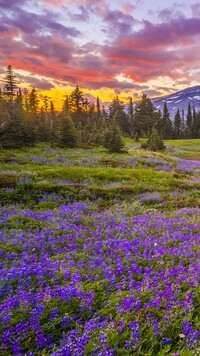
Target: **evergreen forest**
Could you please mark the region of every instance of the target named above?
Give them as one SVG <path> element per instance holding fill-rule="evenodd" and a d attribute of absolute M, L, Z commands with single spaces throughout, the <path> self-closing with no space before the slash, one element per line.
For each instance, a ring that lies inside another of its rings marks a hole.
<path fill-rule="evenodd" d="M 149 97 L 145 93 L 139 102 L 134 103 L 131 96 L 127 105 L 117 97 L 119 96 L 114 97 L 107 110 L 101 103 L 97 96 L 95 104 L 87 99 L 77 85 L 70 95 L 66 95 L 63 104 L 62 110 L 59 111 L 55 110 L 54 103 L 45 96 L 41 105 L 39 98 L 39 94 L 34 86 L 30 92 L 26 89 L 18 88 L 18 83 L 15 74 L 11 65 L 8 65 L 5 75 L 4 85 L 0 92 L 0 147 L 5 148 L 19 148 L 25 146 L 32 146 L 40 142 L 46 142 L 50 143 L 52 147 L 70 148 L 79 147 L 88 147 L 98 145 L 102 145 L 112 152 L 120 152 L 123 147 L 122 136 L 134 138 L 137 140 L 141 137 L 145 137 L 149 138 L 154 128 L 162 139 L 183 139 L 200 138 L 200 112 L 196 112 L 189 102 L 186 117 L 177 111 L 174 118 L 171 119 L 166 102 L 164 106 L 163 112 L 157 110 L 153 105 Z"/>

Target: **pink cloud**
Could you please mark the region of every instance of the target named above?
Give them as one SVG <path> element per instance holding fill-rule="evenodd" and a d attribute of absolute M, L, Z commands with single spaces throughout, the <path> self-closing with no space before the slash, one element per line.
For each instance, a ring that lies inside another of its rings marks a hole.
<path fill-rule="evenodd" d="M 131 4 L 127 3 L 122 3 L 121 9 L 123 13 L 124 12 L 126 14 L 130 14 L 135 10 L 135 6 Z"/>
<path fill-rule="evenodd" d="M 100 14 L 108 39 L 102 46 L 96 42 L 89 42 L 84 45 L 78 45 L 77 38 L 82 35 L 80 28 L 65 25 L 48 10 L 38 15 L 24 10 L 24 8 L 14 8 L 13 17 L 7 16 L 7 9 L 2 15 L 0 23 L 0 66 L 5 68 L 8 63 L 17 69 L 23 69 L 33 74 L 49 77 L 55 80 L 68 82 L 73 85 L 77 83 L 84 87 L 89 88 L 111 87 L 123 90 L 134 88 L 133 83 L 119 82 L 114 78 L 122 73 L 136 82 L 135 86 L 143 86 L 146 81 L 168 75 L 174 80 L 185 78 L 189 81 L 193 78 L 189 71 L 191 67 L 198 68 L 199 62 L 200 18 L 185 18 L 181 17 L 156 24 L 147 21 L 143 21 L 143 28 L 139 30 L 134 30 L 134 25 L 137 21 L 131 14 L 118 10 L 111 10 L 104 6 L 106 1 L 83 0 L 80 9 L 84 10 L 83 5 L 102 6 Z M 47 87 L 51 84 L 47 82 L 37 82 L 40 86 Z M 48 4 L 57 4 L 56 0 L 42 0 Z M 81 2 L 76 0 L 76 4 Z"/>
<path fill-rule="evenodd" d="M 197 3 L 191 4 L 190 7 L 192 15 L 192 16 L 196 17 L 200 17 L 200 4 L 199 2 Z"/>
<path fill-rule="evenodd" d="M 41 0 L 48 5 L 52 5 L 58 7 L 63 5 L 64 4 L 64 0 Z"/>

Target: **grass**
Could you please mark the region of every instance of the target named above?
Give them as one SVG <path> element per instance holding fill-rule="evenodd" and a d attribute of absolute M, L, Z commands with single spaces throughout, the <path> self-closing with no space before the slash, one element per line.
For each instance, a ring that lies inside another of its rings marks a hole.
<path fill-rule="evenodd" d="M 200 149 L 199 151 L 200 143 L 200 139 L 186 139 L 184 140 L 166 140 L 165 142 L 166 146 L 169 146 L 176 149 L 178 148 L 178 156 L 185 159 L 194 160 L 200 160 Z"/>
<path fill-rule="evenodd" d="M 0 260 L 2 268 L 0 283 L 0 307 L 2 343 L 0 354 L 5 356 L 18 354 L 27 355 L 34 350 L 34 355 L 56 355 L 57 350 L 67 354 L 68 350 L 60 351 L 66 347 L 72 347 L 71 355 L 81 355 L 81 346 L 84 350 L 84 355 L 106 355 L 107 350 L 113 355 L 161 356 L 166 355 L 192 356 L 200 351 L 199 342 L 200 303 L 199 286 L 199 235 L 200 167 L 198 163 L 200 140 L 185 140 L 165 141 L 166 151 L 154 153 L 140 149 L 140 144 L 125 138 L 127 154 L 108 154 L 106 150 L 100 147 L 73 150 L 55 149 L 43 144 L 28 149 L 12 150 L 0 150 L 0 200 L 2 205 L 0 212 Z M 54 317 L 50 317 L 51 313 L 59 313 Z"/>

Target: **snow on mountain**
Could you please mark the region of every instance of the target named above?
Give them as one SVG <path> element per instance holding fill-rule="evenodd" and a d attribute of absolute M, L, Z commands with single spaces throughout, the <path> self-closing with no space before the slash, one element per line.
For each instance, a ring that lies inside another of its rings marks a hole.
<path fill-rule="evenodd" d="M 200 111 L 200 86 L 194 86 L 196 87 L 191 87 L 169 95 L 163 97 L 151 99 L 154 106 L 159 110 L 163 111 L 164 103 L 166 102 L 171 118 L 173 119 L 178 109 L 180 110 L 180 114 L 182 114 L 183 109 L 186 116 L 189 102 L 190 102 L 191 108 L 191 109 L 195 108 L 197 110 L 195 111 Z"/>

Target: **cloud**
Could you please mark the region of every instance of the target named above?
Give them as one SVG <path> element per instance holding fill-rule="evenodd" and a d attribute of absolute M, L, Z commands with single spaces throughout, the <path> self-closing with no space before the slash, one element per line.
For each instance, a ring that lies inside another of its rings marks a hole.
<path fill-rule="evenodd" d="M 52 5 L 58 7 L 63 5 L 64 1 L 65 0 L 43 0 L 41 1 L 48 5 Z"/>
<path fill-rule="evenodd" d="M 112 35 L 114 36 L 119 35 L 123 35 L 123 36 L 131 33 L 132 31 L 133 24 L 137 22 L 133 17 L 132 15 L 123 12 L 119 10 L 109 10 L 107 7 L 102 13 L 103 20 L 106 25 L 106 27 L 102 30 L 110 34 L 111 29 L 112 31 Z"/>
<path fill-rule="evenodd" d="M 89 12 L 86 7 L 85 7 L 81 5 L 81 6 L 78 7 L 79 13 L 75 13 L 75 14 L 72 13 L 70 14 L 70 18 L 75 21 L 80 21 L 87 22 L 89 20 L 90 16 L 89 17 Z"/>
<path fill-rule="evenodd" d="M 30 34 L 37 33 L 45 33 L 45 31 L 50 31 L 53 35 L 55 32 L 59 33 L 59 36 L 64 37 L 76 37 L 80 35 L 80 31 L 73 27 L 69 26 L 65 26 L 60 23 L 57 21 L 55 21 L 55 16 L 52 12 L 48 12 L 45 14 L 39 15 L 34 13 L 28 12 L 22 9 L 18 9 L 15 13 L 14 17 L 10 22 L 11 25 L 14 26 L 20 30 L 24 33 L 32 33 Z"/>
<path fill-rule="evenodd" d="M 123 37 L 119 36 L 112 42 L 105 45 L 102 49 L 103 56 L 106 60 L 110 68 L 111 68 L 121 72 L 123 67 L 123 73 L 138 82 L 144 82 L 152 78 L 168 74 L 172 78 L 176 79 L 181 76 L 176 70 L 180 67 L 183 69 L 187 70 L 187 66 L 192 60 L 193 66 L 198 65 L 198 41 L 200 34 L 200 19 L 181 19 L 158 24 L 154 24 L 144 20 L 144 28 Z M 194 55 L 191 60 L 191 50 Z"/>
<path fill-rule="evenodd" d="M 12 0 L 0 0 L 0 7 L 3 11 L 5 9 L 8 10 L 6 9 L 10 10 L 17 7 L 18 6 L 16 2 Z M 27 1 L 28 0 L 20 0 L 20 6 L 23 6 Z"/>
<path fill-rule="evenodd" d="M 51 83 L 47 80 L 43 78 L 39 79 L 32 76 L 24 75 L 20 75 L 18 72 L 17 77 L 22 87 L 24 83 L 25 88 L 26 87 L 28 83 L 30 87 L 35 87 L 40 90 L 51 90 L 49 89 L 53 88 L 53 84 Z"/>
<path fill-rule="evenodd" d="M 183 80 L 189 83 L 195 78 L 200 80 L 200 74 L 194 70 L 199 68 L 199 57 L 200 19 L 195 16 L 191 18 L 180 16 L 174 18 L 171 14 L 171 9 L 164 9 L 160 12 L 159 23 L 154 23 L 146 20 L 142 21 L 135 18 L 129 13 L 129 3 L 123 3 L 120 9 L 110 9 L 105 1 L 85 0 L 73 2 L 73 10 L 69 0 L 61 1 L 43 0 L 42 10 L 37 11 L 32 8 L 27 9 L 26 0 L 22 0 L 19 5 L 10 0 L 0 0 L 0 6 L 2 10 L 0 22 L 0 66 L 5 68 L 10 63 L 14 68 L 25 70 L 33 75 L 33 85 L 41 89 L 47 89 L 52 87 L 51 81 L 34 79 L 35 74 L 46 77 L 58 82 L 64 82 L 73 86 L 77 84 L 87 89 L 112 88 L 118 91 L 141 90 L 152 90 L 146 82 L 168 75 L 172 80 L 177 82 Z M 106 40 L 101 42 L 89 40 L 83 45 L 80 40 L 86 36 L 85 23 L 77 25 L 77 22 L 88 20 L 95 22 L 98 11 L 99 28 L 103 29 Z M 125 79 L 120 81 L 115 78 L 122 73 Z M 49 9 L 47 5 L 58 5 L 55 10 Z M 198 5 L 192 4 L 191 11 L 195 12 L 194 6 Z M 65 14 L 71 18 L 65 21 Z M 67 13 L 61 13 L 64 8 Z M 69 9 L 65 8 L 69 3 Z"/>
<path fill-rule="evenodd" d="M 190 7 L 192 15 L 192 16 L 196 17 L 200 17 L 200 3 L 193 3 L 195 4 L 191 4 Z"/>
<path fill-rule="evenodd" d="M 122 2 L 121 8 L 122 12 L 126 14 L 128 14 L 132 13 L 135 9 L 135 5 L 134 5 L 124 2 L 123 4 Z"/>

